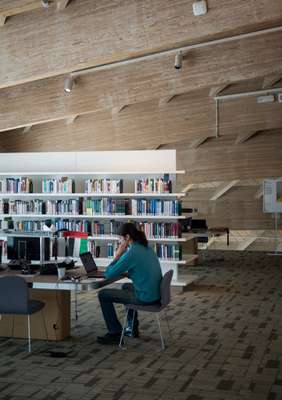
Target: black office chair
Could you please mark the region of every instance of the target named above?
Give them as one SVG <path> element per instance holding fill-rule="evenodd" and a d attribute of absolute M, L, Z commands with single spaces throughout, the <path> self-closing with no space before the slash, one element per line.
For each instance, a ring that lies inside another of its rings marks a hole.
<path fill-rule="evenodd" d="M 31 315 L 43 309 L 46 303 L 38 300 L 29 300 L 29 291 L 27 282 L 22 277 L 16 276 L 6 276 L 1 278 L 0 279 L 0 314 L 23 315 L 27 315 L 28 325 L 28 346 L 29 354 L 31 351 L 31 340 L 30 317 Z M 48 336 L 47 329 L 45 321 L 43 314 L 42 315 L 43 321 L 46 334 L 46 338 L 48 341 Z M 12 335 L 13 337 L 13 330 Z"/>
<path fill-rule="evenodd" d="M 134 324 L 135 311 L 141 311 L 155 313 L 160 335 L 161 343 L 161 347 L 163 351 L 165 349 L 165 345 L 162 333 L 161 328 L 159 317 L 159 313 L 167 307 L 171 300 L 171 292 L 170 287 L 173 274 L 173 270 L 168 270 L 165 274 L 162 279 L 160 285 L 160 290 L 161 296 L 160 303 L 155 304 L 151 305 L 133 304 L 126 304 L 126 313 L 122 333 L 120 338 L 119 347 L 122 347 L 124 336 L 125 328 L 126 326 L 129 309 L 134 310 L 133 320 L 132 324 Z M 169 324 L 167 319 L 168 328 L 169 328 Z"/>

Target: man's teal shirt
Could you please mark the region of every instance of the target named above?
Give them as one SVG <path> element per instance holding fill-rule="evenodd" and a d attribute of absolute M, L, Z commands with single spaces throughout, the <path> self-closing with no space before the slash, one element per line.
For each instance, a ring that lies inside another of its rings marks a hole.
<path fill-rule="evenodd" d="M 160 299 L 160 283 L 162 278 L 161 267 L 157 255 L 150 247 L 146 247 L 137 243 L 133 243 L 129 248 L 117 261 L 113 261 L 107 268 L 105 272 L 105 278 L 114 278 L 128 271 L 128 276 L 132 281 L 134 286 L 137 299 L 146 302 L 153 302 Z"/>

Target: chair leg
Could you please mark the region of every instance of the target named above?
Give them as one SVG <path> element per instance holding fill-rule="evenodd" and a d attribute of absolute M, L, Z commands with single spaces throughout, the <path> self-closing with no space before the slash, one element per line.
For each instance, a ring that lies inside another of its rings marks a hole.
<path fill-rule="evenodd" d="M 30 354 L 31 352 L 31 336 L 30 321 L 30 315 L 27 316 L 28 322 L 28 350 Z"/>
<path fill-rule="evenodd" d="M 124 335 L 126 325 L 129 311 L 129 309 L 127 309 L 127 311 L 125 313 L 124 321 L 122 331 L 121 337 L 120 338 L 119 347 L 122 348 L 122 346 Z"/>
<path fill-rule="evenodd" d="M 159 318 L 159 314 L 157 312 L 156 315 L 157 323 L 158 325 L 160 334 L 161 342 L 161 346 L 162 350 L 165 350 L 165 345 L 164 340 L 162 334 L 160 322 Z"/>
<path fill-rule="evenodd" d="M 11 337 L 14 337 L 14 327 L 15 315 L 13 315 L 12 318 L 12 332 Z"/>
<path fill-rule="evenodd" d="M 41 314 L 42 318 L 45 331 L 46 337 L 47 343 L 49 339 L 48 337 L 48 333 L 47 329 L 46 322 L 43 309 L 42 308 Z"/>
<path fill-rule="evenodd" d="M 164 309 L 163 313 L 164 312 L 165 317 L 169 333 L 170 338 L 172 339 L 172 335 L 171 331 L 168 317 L 166 312 Z"/>

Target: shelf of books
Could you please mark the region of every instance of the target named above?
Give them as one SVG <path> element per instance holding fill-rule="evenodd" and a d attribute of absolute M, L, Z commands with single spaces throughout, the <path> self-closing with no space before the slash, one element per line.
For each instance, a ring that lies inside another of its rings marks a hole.
<path fill-rule="evenodd" d="M 87 234 L 87 246 L 94 256 L 98 266 L 106 267 L 112 260 L 119 239 L 118 234 L 119 228 L 123 222 L 130 221 L 136 224 L 139 229 L 143 230 L 150 244 L 156 252 L 159 258 L 163 272 L 173 268 L 173 282 L 180 285 L 178 266 L 187 263 L 182 259 L 181 242 L 186 241 L 181 236 L 181 230 L 178 220 L 185 218 L 181 214 L 181 198 L 186 194 L 173 192 L 177 171 L 169 168 L 161 173 L 154 171 L 148 175 L 141 171 L 134 175 L 131 171 L 121 173 L 122 178 L 109 172 L 87 173 L 82 172 L 58 174 L 46 172 L 39 175 L 34 170 L 24 176 L 19 174 L 0 173 L 0 223 L 1 237 L 7 232 L 43 232 L 47 223 L 53 225 L 55 231 L 65 230 Z"/>

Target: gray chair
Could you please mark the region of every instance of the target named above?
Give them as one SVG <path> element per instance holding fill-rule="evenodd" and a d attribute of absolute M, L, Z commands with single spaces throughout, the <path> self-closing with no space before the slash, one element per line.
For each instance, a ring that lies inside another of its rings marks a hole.
<path fill-rule="evenodd" d="M 27 327 L 28 335 L 28 346 L 29 354 L 31 351 L 31 340 L 30 317 L 31 315 L 43 309 L 46 303 L 38 300 L 29 300 L 29 291 L 27 282 L 22 277 L 16 276 L 6 276 L 1 278 L 0 279 L 0 314 L 21 315 L 27 315 L 27 319 L 28 323 Z M 48 340 L 47 328 L 43 314 L 42 315 L 43 321 L 46 334 L 46 339 Z M 13 325 L 12 331 L 14 328 L 14 320 Z M 13 330 L 11 335 L 13 336 Z"/>
<path fill-rule="evenodd" d="M 122 332 L 120 339 L 119 346 L 121 349 L 124 338 L 124 334 L 126 326 L 129 309 L 134 310 L 133 321 L 133 325 L 134 323 L 135 311 L 142 311 L 146 312 L 155 313 L 160 335 L 161 343 L 161 347 L 163 351 L 165 349 L 165 345 L 162 333 L 161 328 L 159 317 L 159 313 L 167 307 L 171 300 L 171 292 L 170 287 L 173 274 L 173 270 L 168 270 L 163 277 L 160 284 L 160 290 L 161 296 L 160 303 L 155 304 L 151 305 L 133 304 L 125 304 L 126 310 Z M 167 323 L 169 331 L 170 333 L 168 318 Z"/>

